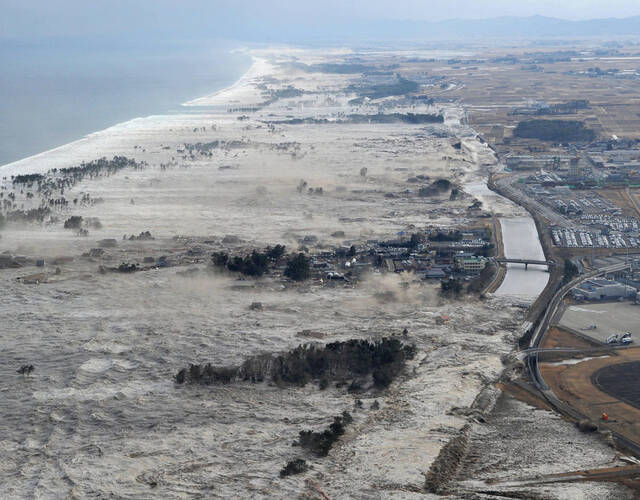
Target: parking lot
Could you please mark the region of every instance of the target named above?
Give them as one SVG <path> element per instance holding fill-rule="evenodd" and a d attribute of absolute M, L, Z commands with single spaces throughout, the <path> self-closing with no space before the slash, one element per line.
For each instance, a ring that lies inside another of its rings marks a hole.
<path fill-rule="evenodd" d="M 636 248 L 640 247 L 640 239 L 629 235 L 615 234 L 604 235 L 598 232 L 557 227 L 552 227 L 551 232 L 554 244 L 559 247 L 578 248 Z"/>
<path fill-rule="evenodd" d="M 610 302 L 608 303 L 587 303 L 569 306 L 562 316 L 559 326 L 575 331 L 598 342 L 605 343 L 608 336 L 614 334 L 622 335 L 626 332 L 630 332 L 634 341 L 632 345 L 640 344 L 640 305 L 635 305 L 629 302 Z"/>

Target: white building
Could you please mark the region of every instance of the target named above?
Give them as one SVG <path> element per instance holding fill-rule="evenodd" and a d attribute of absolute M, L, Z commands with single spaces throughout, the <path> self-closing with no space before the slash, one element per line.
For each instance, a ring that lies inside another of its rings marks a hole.
<path fill-rule="evenodd" d="M 577 300 L 614 300 L 622 298 L 634 298 L 638 291 L 633 287 L 612 280 L 600 279 L 593 279 L 585 282 L 572 290 L 573 297 Z"/>

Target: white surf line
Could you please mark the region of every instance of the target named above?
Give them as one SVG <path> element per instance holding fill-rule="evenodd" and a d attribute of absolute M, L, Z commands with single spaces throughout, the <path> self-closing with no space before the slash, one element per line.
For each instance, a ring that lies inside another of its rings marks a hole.
<path fill-rule="evenodd" d="M 167 116 L 164 114 L 150 114 L 152 115 L 135 117 L 112 125 L 100 130 L 88 133 L 76 140 L 55 147 L 0 166 L 0 178 L 23 173 L 43 173 L 49 170 L 49 167 L 37 167 L 31 164 L 33 161 L 60 151 L 66 148 L 71 148 L 86 142 L 90 139 L 115 129 L 121 129 L 129 126 L 134 122 L 160 116 Z M 215 96 L 220 97 L 227 92 L 231 93 L 240 89 L 249 84 L 252 79 L 264 76 L 270 74 L 272 68 L 266 59 L 253 57 L 253 64 L 245 74 L 238 80 L 230 86 L 203 97 L 197 98 L 181 105 L 184 106 L 198 106 L 197 101 L 210 99 Z"/>
<path fill-rule="evenodd" d="M 265 59 L 252 56 L 253 62 L 251 66 L 245 74 L 233 84 L 230 86 L 205 96 L 188 101 L 181 105 L 186 107 L 197 106 L 207 106 L 210 101 L 215 98 L 220 98 L 224 96 L 224 94 L 232 94 L 236 91 L 250 84 L 253 79 L 269 75 L 272 69 L 271 64 Z"/>

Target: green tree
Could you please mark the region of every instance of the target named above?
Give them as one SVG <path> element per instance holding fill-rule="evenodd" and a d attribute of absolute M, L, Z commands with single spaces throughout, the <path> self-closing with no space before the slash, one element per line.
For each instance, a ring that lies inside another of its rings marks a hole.
<path fill-rule="evenodd" d="M 303 281 L 309 278 L 310 274 L 310 259 L 302 253 L 300 253 L 291 259 L 290 259 L 284 272 L 284 275 L 290 278 L 295 281 Z"/>
<path fill-rule="evenodd" d="M 448 297 L 455 296 L 455 297 L 459 296 L 463 288 L 462 284 L 459 280 L 453 279 L 445 280 L 441 281 L 441 294 Z"/>
<path fill-rule="evenodd" d="M 414 233 L 413 235 L 412 233 L 410 240 L 408 244 L 408 247 L 412 249 L 416 249 L 418 246 L 424 242 L 424 237 L 422 234 L 418 233 Z"/>
<path fill-rule="evenodd" d="M 282 257 L 284 255 L 285 251 L 285 246 L 283 245 L 278 244 L 273 247 L 267 247 L 266 251 L 265 252 L 268 257 L 273 260 L 276 261 Z"/>
<path fill-rule="evenodd" d="M 224 267 L 226 266 L 229 259 L 229 255 L 223 252 L 216 252 L 212 254 L 212 258 L 213 264 L 217 267 Z"/>
<path fill-rule="evenodd" d="M 579 270 L 577 266 L 569 259 L 565 259 L 564 264 L 564 272 L 562 282 L 564 284 L 568 283 L 574 278 L 579 275 Z"/>

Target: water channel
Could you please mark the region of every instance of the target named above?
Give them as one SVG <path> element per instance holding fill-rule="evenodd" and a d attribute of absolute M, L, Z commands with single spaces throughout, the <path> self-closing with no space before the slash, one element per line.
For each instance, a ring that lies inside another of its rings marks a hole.
<path fill-rule="evenodd" d="M 533 219 L 528 215 L 500 217 L 500 221 L 505 257 L 538 260 L 545 260 L 544 254 Z M 525 271 L 525 264 L 508 264 L 506 275 L 501 285 L 494 295 L 503 296 L 512 296 L 527 302 L 533 302 L 543 290 L 548 283 L 549 275 L 545 266 L 529 265 Z M 515 206 L 512 202 L 492 191 L 483 183 L 478 182 L 465 185 L 464 190 L 481 201 L 483 205 L 495 212 L 503 211 L 506 205 Z"/>
<path fill-rule="evenodd" d="M 505 256 L 509 258 L 517 258 L 537 260 L 545 260 L 544 252 L 540 243 L 534 221 L 530 216 L 522 217 L 500 218 Z M 503 282 L 495 294 L 502 295 L 515 296 L 524 300 L 535 300 L 547 284 L 549 277 L 546 266 L 529 265 L 526 270 L 524 264 L 508 264 L 506 275 Z"/>

